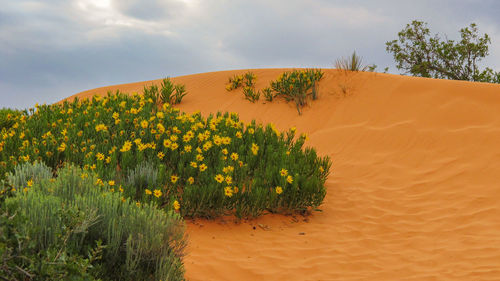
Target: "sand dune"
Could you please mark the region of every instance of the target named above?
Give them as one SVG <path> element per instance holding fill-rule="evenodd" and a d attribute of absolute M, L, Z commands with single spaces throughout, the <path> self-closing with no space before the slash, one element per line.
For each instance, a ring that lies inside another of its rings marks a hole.
<path fill-rule="evenodd" d="M 320 88 L 320 99 L 311 103 L 299 117 L 294 106 L 281 101 L 253 104 L 245 100 L 241 92 L 226 92 L 224 87 L 228 77 L 245 70 L 198 74 L 173 78 L 177 82 L 185 83 L 189 93 L 178 107 L 187 112 L 200 111 L 205 114 L 218 111 L 238 112 L 243 120 L 256 119 L 261 122 L 273 122 L 281 130 L 295 125 L 299 132 L 307 132 L 311 139 L 305 144 L 315 147 L 321 155 L 330 155 L 333 160 L 332 172 L 327 183 L 328 193 L 321 210 L 306 218 L 267 215 L 258 219 L 237 224 L 230 220 L 188 222 L 189 251 L 185 261 L 188 280 L 500 280 L 500 152 L 500 85 L 406 77 L 396 75 L 365 73 L 349 74 L 327 69 Z M 97 93 L 104 94 L 107 90 L 140 91 L 144 85 L 158 80 L 94 89 L 77 95 L 85 96 Z M 258 78 L 257 88 L 262 88 L 281 73 L 283 69 L 254 70 Z"/>

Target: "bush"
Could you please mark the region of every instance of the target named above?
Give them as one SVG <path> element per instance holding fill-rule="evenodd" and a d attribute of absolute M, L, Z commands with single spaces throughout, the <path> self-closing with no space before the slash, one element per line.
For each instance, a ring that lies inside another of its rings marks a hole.
<path fill-rule="evenodd" d="M 15 166 L 13 173 L 9 173 L 7 177 L 8 181 L 12 187 L 19 190 L 23 188 L 27 188 L 31 187 L 34 181 L 38 182 L 42 180 L 52 178 L 52 169 L 47 166 L 43 163 L 36 162 L 34 163 L 28 163 L 30 162 Z"/>
<path fill-rule="evenodd" d="M 132 200 L 144 203 L 154 203 L 168 210 L 176 209 L 184 216 L 212 216 L 226 214 L 234 214 L 243 217 L 260 215 L 264 210 L 286 213 L 316 208 L 320 204 L 325 192 L 324 184 L 330 167 L 329 157 L 317 157 L 314 150 L 303 149 L 305 136 L 295 136 L 295 129 L 280 133 L 273 125 L 264 126 L 252 122 L 245 125 L 236 114 L 220 113 L 203 118 L 200 113 L 190 114 L 182 113 L 166 104 L 158 108 L 151 97 L 136 95 L 130 96 L 119 93 L 102 97 L 95 96 L 90 100 L 67 102 L 61 105 L 40 106 L 15 119 L 17 125 L 3 132 L 1 143 L 5 150 L 0 156 L 0 175 L 14 171 L 16 165 L 36 161 L 43 162 L 54 171 L 62 167 L 63 163 L 73 163 L 84 169 L 86 173 L 95 172 L 98 177 L 97 184 L 115 191 Z M 291 180 L 287 181 L 278 174 L 281 169 L 286 169 Z M 276 192 L 276 187 L 281 187 L 281 192 Z M 317 76 L 321 73 L 309 72 Z"/>
<path fill-rule="evenodd" d="M 307 98 L 310 96 L 314 101 L 318 96 L 318 82 L 323 78 L 323 73 L 321 70 L 313 69 L 308 69 L 304 70 L 294 70 L 290 72 L 285 72 L 275 81 L 271 81 L 271 88 L 276 94 L 274 95 L 282 97 L 287 101 L 293 101 L 295 102 L 298 113 L 301 114 L 301 108 L 306 104 Z"/>
<path fill-rule="evenodd" d="M 159 89 L 158 86 L 154 85 L 147 87 L 144 86 L 143 92 L 144 96 L 152 99 L 153 103 L 159 107 L 163 104 L 169 103 L 170 104 L 178 104 L 182 102 L 183 97 L 187 95 L 186 89 L 184 84 L 175 84 L 171 81 L 169 77 L 163 79 Z"/>
<path fill-rule="evenodd" d="M 339 59 L 337 59 L 335 63 L 335 67 L 340 70 L 357 72 L 358 71 L 374 71 L 376 67 L 377 66 L 371 65 L 363 65 L 363 61 L 361 57 L 357 55 L 355 51 L 354 51 L 352 55 L 350 57 L 346 57 Z"/>
<path fill-rule="evenodd" d="M 17 216 L 24 218 L 9 225 L 18 233 L 23 233 L 30 243 L 19 252 L 15 247 L 20 245 L 8 237 L 6 246 L 3 250 L 4 254 L 17 257 L 18 264 L 27 273 L 40 279 L 57 276 L 59 280 L 77 276 L 82 276 L 112 280 L 183 280 L 183 266 L 181 260 L 185 244 L 184 235 L 184 224 L 176 213 L 157 210 L 154 205 L 145 204 L 139 205 L 123 198 L 119 192 L 106 192 L 107 184 L 103 187 L 95 184 L 98 178 L 93 174 L 70 165 L 60 170 L 57 179 L 36 181 L 29 191 L 17 191 L 16 197 L 8 198 L 5 202 L 7 213 L 10 217 Z M 21 259 L 20 256 L 25 254 L 35 258 Z"/>
<path fill-rule="evenodd" d="M 0 133 L 5 127 L 5 129 L 9 129 L 10 128 L 14 125 L 16 119 L 23 113 L 19 110 L 7 108 L 3 108 L 1 109 L 0 110 Z"/>

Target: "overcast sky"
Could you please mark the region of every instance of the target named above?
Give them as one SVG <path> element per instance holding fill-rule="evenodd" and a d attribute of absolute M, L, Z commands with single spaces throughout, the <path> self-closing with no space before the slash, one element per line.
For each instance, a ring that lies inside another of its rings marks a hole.
<path fill-rule="evenodd" d="M 37 103 L 51 103 L 81 91 L 103 86 L 220 70 L 277 67 L 314 67 L 329 68 L 337 58 L 351 54 L 354 50 L 363 57 L 365 62 L 377 64 L 380 70 L 389 65 L 391 73 L 398 73 L 391 55 L 385 51 L 385 42 L 398 38 L 396 34 L 415 18 L 427 22 L 432 33 L 447 34 L 450 39 L 458 39 L 458 30 L 474 22 L 478 24 L 480 32 L 489 34 L 492 39 L 489 56 L 484 63 L 500 72 L 500 1 L 496 0 L 360 0 L 356 1 L 316 0 L 258 0 L 248 1 L 226 0 L 50 0 L 41 1 L 0 0 L 0 107 L 28 108 Z"/>

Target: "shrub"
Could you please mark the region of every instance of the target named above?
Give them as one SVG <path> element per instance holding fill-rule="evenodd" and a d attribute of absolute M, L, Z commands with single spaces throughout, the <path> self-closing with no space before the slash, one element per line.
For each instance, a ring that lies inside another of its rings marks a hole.
<path fill-rule="evenodd" d="M 349 57 L 344 57 L 340 59 L 337 59 L 335 63 L 335 67 L 340 70 L 357 72 L 358 71 L 366 71 L 370 70 L 372 71 L 377 67 L 373 65 L 365 65 L 364 66 L 362 57 L 358 56 L 355 51 L 354 51 L 352 55 Z"/>
<path fill-rule="evenodd" d="M 167 103 L 172 104 L 178 104 L 182 101 L 183 97 L 187 95 L 186 89 L 184 84 L 175 84 L 171 81 L 169 77 L 163 79 L 159 89 L 158 86 L 154 85 L 147 87 L 144 86 L 143 92 L 144 96 L 151 99 L 155 105 L 159 107 L 163 104 Z"/>
<path fill-rule="evenodd" d="M 28 163 L 30 162 L 15 166 L 13 173 L 9 173 L 7 179 L 11 186 L 16 189 L 21 189 L 26 187 L 30 187 L 33 183 L 33 181 L 40 181 L 44 179 L 50 179 L 52 176 L 52 169 L 47 166 L 43 163 L 36 162 L 34 163 Z"/>
<path fill-rule="evenodd" d="M 263 89 L 262 92 L 264 96 L 266 101 L 272 102 L 274 97 L 274 93 L 273 93 L 271 88 L 269 87 L 267 87 Z"/>
<path fill-rule="evenodd" d="M 17 125 L 2 132 L 0 144 L 4 150 L 0 155 L 0 175 L 14 171 L 16 165 L 36 161 L 43 162 L 54 171 L 61 168 L 64 163 L 75 163 L 88 174 L 96 172 L 98 185 L 105 186 L 127 198 L 144 203 L 154 203 L 168 210 L 177 209 L 181 215 L 193 217 L 202 216 L 209 217 L 224 214 L 234 214 L 243 217 L 260 215 L 264 210 L 286 213 L 313 209 L 320 205 L 325 192 L 324 184 L 330 167 L 329 157 L 317 157 L 314 150 L 304 149 L 305 136 L 295 136 L 295 130 L 280 132 L 273 126 L 241 122 L 236 114 L 220 113 L 203 118 L 200 113 L 188 114 L 182 113 L 166 104 L 158 108 L 152 97 L 137 94 L 130 96 L 119 93 L 103 97 L 95 96 L 89 100 L 76 100 L 62 104 L 40 106 L 15 119 Z M 287 170 L 291 180 L 287 181 L 278 174 L 281 169 Z M 321 72 L 309 72 L 314 74 L 319 79 Z M 275 192 L 278 185 L 282 192 Z"/>
<path fill-rule="evenodd" d="M 7 129 L 11 128 L 14 124 L 16 119 L 23 113 L 19 110 L 7 108 L 3 108 L 1 109 L 0 110 L 0 130 L 1 132 L 3 128 Z"/>
<path fill-rule="evenodd" d="M 37 181 L 29 191 L 17 191 L 16 197 L 8 198 L 5 203 L 8 213 L 18 215 L 24 219 L 16 225 L 19 233 L 24 233 L 31 242 L 28 252 L 41 253 L 45 258 L 35 260 L 21 261 L 20 265 L 28 270 L 50 267 L 52 262 L 58 262 L 64 253 L 76 259 L 74 263 L 84 263 L 75 270 L 82 275 L 89 273 L 93 277 L 108 280 L 183 280 L 183 268 L 181 259 L 185 245 L 184 234 L 184 226 L 180 217 L 176 213 L 159 211 L 154 205 L 144 204 L 140 205 L 123 198 L 119 192 L 106 192 L 107 185 L 100 186 L 96 176 L 73 166 L 69 165 L 59 171 L 57 179 Z M 64 279 L 73 272 L 63 267 Z"/>
<path fill-rule="evenodd" d="M 243 89 L 243 91 L 245 98 L 246 99 L 254 103 L 255 102 L 259 100 L 260 96 L 260 91 L 256 91 L 255 88 L 249 86 L 245 86 Z"/>
<path fill-rule="evenodd" d="M 229 82 L 226 86 L 226 91 L 231 91 L 239 88 L 244 85 L 244 89 L 247 88 L 251 88 L 255 90 L 255 82 L 257 78 L 255 74 L 249 71 L 248 72 L 242 75 L 235 75 L 231 78 L 230 76 L 229 81 Z"/>
<path fill-rule="evenodd" d="M 271 81 L 271 88 L 276 94 L 274 95 L 282 97 L 287 101 L 293 101 L 295 102 L 298 113 L 301 114 L 301 109 L 306 103 L 308 96 L 311 96 L 313 100 L 318 98 L 318 82 L 323 78 L 323 73 L 321 70 L 313 69 L 308 69 L 304 70 L 294 70 L 290 72 L 285 72 L 275 81 Z"/>

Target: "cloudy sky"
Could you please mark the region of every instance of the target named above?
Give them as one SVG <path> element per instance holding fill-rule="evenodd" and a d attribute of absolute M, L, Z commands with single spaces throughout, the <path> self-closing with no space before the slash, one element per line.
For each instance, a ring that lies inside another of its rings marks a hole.
<path fill-rule="evenodd" d="M 377 64 L 380 70 L 389 65 L 391 73 L 398 73 L 391 55 L 385 51 L 385 42 L 397 38 L 397 33 L 414 19 L 428 22 L 432 33 L 447 34 L 450 39 L 458 39 L 458 30 L 474 22 L 478 24 L 480 32 L 489 34 L 492 39 L 489 56 L 484 63 L 500 72 L 500 0 L 355 0 L 351 1 L 321 0 L 255 0 L 251 1 L 223 0 L 50 0 L 41 1 L 0 0 L 0 107 L 27 108 L 37 103 L 51 103 L 78 92 L 102 86 L 219 70 L 276 67 L 316 67 L 329 68 L 337 58 L 351 54 L 354 50 L 363 57 L 365 62 Z"/>

